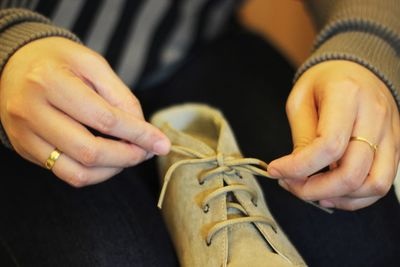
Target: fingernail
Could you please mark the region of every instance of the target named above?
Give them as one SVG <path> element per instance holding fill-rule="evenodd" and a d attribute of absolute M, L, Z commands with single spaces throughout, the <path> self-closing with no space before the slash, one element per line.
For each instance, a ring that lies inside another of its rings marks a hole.
<path fill-rule="evenodd" d="M 334 202 L 333 202 L 329 200 L 320 200 L 319 203 L 321 206 L 328 208 L 334 208 L 335 206 Z"/>
<path fill-rule="evenodd" d="M 287 190 L 289 190 L 288 184 L 283 180 L 278 180 L 278 184 L 282 187 Z"/>
<path fill-rule="evenodd" d="M 274 178 L 279 178 L 283 176 L 276 170 L 277 169 L 272 168 L 268 168 L 268 172 L 271 177 Z"/>
<path fill-rule="evenodd" d="M 167 140 L 158 140 L 160 141 L 156 141 L 153 145 L 153 152 L 157 155 L 165 155 L 169 152 L 170 148 L 170 142 Z"/>

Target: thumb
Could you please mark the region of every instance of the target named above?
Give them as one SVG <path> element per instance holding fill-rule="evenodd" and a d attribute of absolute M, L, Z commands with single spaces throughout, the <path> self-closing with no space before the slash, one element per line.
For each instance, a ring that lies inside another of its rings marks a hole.
<path fill-rule="evenodd" d="M 288 118 L 292 135 L 293 147 L 294 152 L 299 149 L 303 148 L 314 140 L 316 136 L 317 129 L 318 123 L 318 119 L 317 106 L 312 88 L 313 87 L 305 82 L 298 82 L 294 87 L 290 95 L 286 104 L 286 111 Z"/>
<path fill-rule="evenodd" d="M 286 110 L 291 130 L 293 145 L 293 152 L 290 154 L 273 161 L 269 164 L 268 171 L 271 176 L 278 178 L 284 178 L 287 170 L 295 169 L 295 157 L 296 153 L 309 144 L 315 139 L 317 130 L 318 120 L 317 108 L 314 97 L 312 86 L 305 81 L 299 80 L 295 85 L 290 94 L 286 104 Z M 290 171 L 291 177 L 294 171 Z"/>

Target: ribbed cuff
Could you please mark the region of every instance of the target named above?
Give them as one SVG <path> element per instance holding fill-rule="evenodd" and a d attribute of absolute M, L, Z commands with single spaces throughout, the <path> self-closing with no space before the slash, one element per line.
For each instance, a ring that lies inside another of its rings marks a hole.
<path fill-rule="evenodd" d="M 15 19 L 12 23 L 8 23 L 8 27 L 4 27 L 0 34 L 0 76 L 6 64 L 12 55 L 20 48 L 28 43 L 41 38 L 56 36 L 68 38 L 68 39 L 79 42 L 79 39 L 73 34 L 67 30 L 62 28 L 57 27 L 50 24 L 46 24 L 46 21 L 42 22 L 21 22 L 15 25 Z M 2 142 L 7 148 L 13 148 L 1 123 L 0 126 L 0 138 Z M 34 15 L 35 18 L 41 18 L 41 15 Z M 27 11 L 27 13 L 33 13 L 28 11 Z"/>
<path fill-rule="evenodd" d="M 400 98 L 399 94 L 400 86 L 400 61 L 399 54 L 391 44 L 381 37 L 367 32 L 348 31 L 339 33 L 324 41 L 314 52 L 311 56 L 298 70 L 293 81 L 296 81 L 303 73 L 316 64 L 330 60 L 348 60 L 359 64 L 365 67 L 371 71 L 385 83 L 392 93 L 400 110 Z"/>

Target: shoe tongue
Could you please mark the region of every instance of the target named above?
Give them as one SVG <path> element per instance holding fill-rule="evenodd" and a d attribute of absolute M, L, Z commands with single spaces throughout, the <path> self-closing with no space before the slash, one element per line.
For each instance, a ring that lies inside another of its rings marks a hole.
<path fill-rule="evenodd" d="M 240 150 L 235 139 L 235 137 L 231 128 L 227 122 L 221 118 L 219 122 L 219 129 L 220 129 L 217 147 L 217 151 L 225 155 L 232 155 L 237 154 L 241 155 Z"/>
<path fill-rule="evenodd" d="M 172 145 L 173 144 L 190 148 L 204 154 L 209 155 L 215 154 L 215 151 L 209 146 L 205 143 L 198 139 L 182 131 L 177 130 L 172 127 L 169 123 L 165 123 L 161 128 L 161 129 L 167 136 L 171 141 Z"/>
<path fill-rule="evenodd" d="M 215 149 L 212 148 L 204 142 L 197 138 L 187 133 L 174 129 L 169 123 L 165 123 L 160 129 L 166 134 L 173 144 L 187 147 L 208 155 L 216 153 Z M 217 142 L 217 146 L 216 150 L 221 153 L 225 155 L 236 155 L 240 154 L 239 148 L 237 144 L 233 133 L 229 125 L 222 119 L 215 121 L 217 127 L 219 128 L 219 136 Z"/>

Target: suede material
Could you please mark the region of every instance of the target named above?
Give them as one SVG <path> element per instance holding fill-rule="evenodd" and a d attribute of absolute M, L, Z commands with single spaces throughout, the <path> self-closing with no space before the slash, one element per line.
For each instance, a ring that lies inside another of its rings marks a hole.
<path fill-rule="evenodd" d="M 206 214 L 202 209 L 200 203 L 208 193 L 225 185 L 243 184 L 255 190 L 258 196 L 257 206 L 253 204 L 247 192 L 234 192 L 233 196 L 244 209 L 248 216 L 262 216 L 273 218 L 266 204 L 260 187 L 252 174 L 241 172 L 242 177 L 222 174 L 208 180 L 203 184 L 199 184 L 198 178 L 202 172 L 215 168 L 215 164 L 197 164 L 183 165 L 175 170 L 169 183 L 164 202 L 162 212 L 182 266 L 305 266 L 304 262 L 278 225 L 276 233 L 270 225 L 262 223 L 246 223 L 229 226 L 218 232 L 213 236 L 211 245 L 207 246 L 205 240 L 207 233 L 215 222 L 226 220 L 229 214 L 226 207 L 227 195 L 223 194 L 209 202 L 209 210 Z M 220 153 L 225 156 L 242 157 L 231 128 L 219 111 L 205 105 L 187 104 L 173 107 L 156 113 L 151 120 L 152 123 L 162 129 L 174 145 L 184 146 L 210 156 Z M 176 153 L 171 153 L 167 156 L 159 159 L 160 176 L 163 177 L 171 165 L 188 158 Z"/>
<path fill-rule="evenodd" d="M 272 267 L 281 266 L 294 266 L 289 263 L 284 258 L 277 254 L 269 251 L 267 245 L 262 238 L 253 238 L 260 233 L 250 224 L 242 224 L 233 226 L 229 232 L 229 246 L 230 250 L 229 267 L 258 266 Z"/>
<path fill-rule="evenodd" d="M 213 241 L 212 247 L 207 245 L 205 241 L 205 237 L 207 229 L 213 222 L 218 221 L 226 220 L 226 198 L 222 196 L 210 203 L 210 209 L 212 212 L 205 213 L 201 207 L 199 201 L 204 198 L 204 194 L 214 189 L 223 186 L 223 182 L 222 177 L 211 180 L 201 186 L 196 178 L 200 175 L 201 171 L 210 166 L 204 165 L 183 166 L 176 171 L 171 181 L 163 204 L 162 213 L 168 230 L 171 236 L 179 259 L 182 266 L 221 266 L 221 263 L 226 262 L 227 254 L 227 231 L 225 230 L 218 235 Z M 178 135 L 175 131 L 163 129 L 170 139 L 182 145 L 189 146 L 205 153 L 212 153 L 211 149 L 199 142 L 194 141 L 190 136 Z M 159 162 L 161 177 L 163 177 L 169 166 L 175 162 L 183 159 L 182 156 L 171 154 L 171 156 L 161 158 Z"/>

